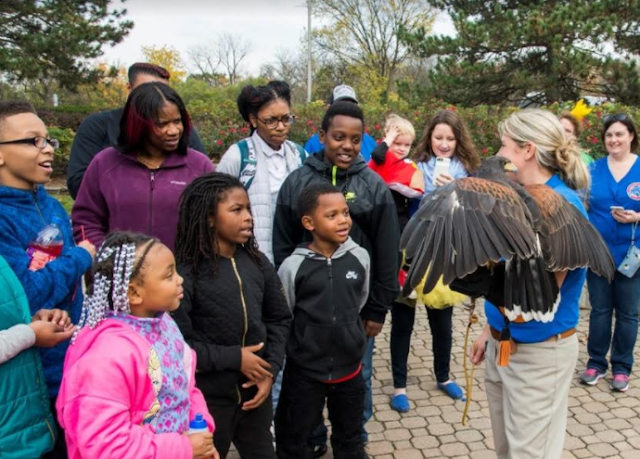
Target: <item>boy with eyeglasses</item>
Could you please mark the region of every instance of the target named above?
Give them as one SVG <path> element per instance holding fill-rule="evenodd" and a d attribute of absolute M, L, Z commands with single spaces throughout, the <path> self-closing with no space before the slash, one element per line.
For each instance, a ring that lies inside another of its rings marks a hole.
<path fill-rule="evenodd" d="M 47 194 L 43 186 L 51 178 L 54 150 L 59 145 L 57 140 L 49 138 L 46 127 L 29 103 L 22 101 L 0 101 L 0 235 L 0 255 L 5 258 L 24 288 L 32 315 L 40 309 L 59 309 L 67 311 L 73 323 L 78 323 L 83 297 L 80 282 L 83 274 L 90 268 L 95 254 L 95 247 L 88 241 L 81 242 L 77 247 L 74 243 L 68 215 L 60 203 Z M 55 220 L 63 235 L 64 243 L 61 254 L 38 270 L 30 270 L 30 256 L 26 253 L 30 243 L 34 241 L 40 231 Z M 40 349 L 51 406 L 55 411 L 55 403 L 62 374 L 62 369 L 68 341 L 50 349 Z M 43 457 L 48 458 L 60 458 L 67 457 L 63 437 L 60 433 L 53 451 Z"/>

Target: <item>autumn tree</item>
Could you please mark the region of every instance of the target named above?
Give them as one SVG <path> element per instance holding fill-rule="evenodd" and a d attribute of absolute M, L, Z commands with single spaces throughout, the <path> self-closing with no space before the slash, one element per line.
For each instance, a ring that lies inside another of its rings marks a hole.
<path fill-rule="evenodd" d="M 447 12 L 451 17 L 457 32 L 456 36 L 428 36 L 428 29 L 405 33 L 404 38 L 418 56 L 439 56 L 438 62 L 430 77 L 434 95 L 453 103 L 470 105 L 482 103 L 495 104 L 513 103 L 528 97 L 543 103 L 578 99 L 582 93 L 607 94 L 611 87 L 602 77 L 618 65 L 620 53 L 625 54 L 625 49 L 617 47 L 615 56 L 610 51 L 611 47 L 623 42 L 630 46 L 637 42 L 640 5 L 638 0 L 619 1 L 605 0 L 506 0 L 491 2 L 476 0 L 431 0 L 432 5 Z"/>
<path fill-rule="evenodd" d="M 123 106 L 129 92 L 128 87 L 128 79 L 127 68 L 123 67 L 110 67 L 105 64 L 98 64 L 97 68 L 103 73 L 103 76 L 97 84 L 90 88 L 87 88 L 87 92 L 95 102 L 99 102 L 105 108 Z"/>
<path fill-rule="evenodd" d="M 161 66 L 171 73 L 170 81 L 173 83 L 183 81 L 187 74 L 180 53 L 174 48 L 167 45 L 160 46 L 142 46 L 142 52 L 146 61 L 153 64 Z"/>
<path fill-rule="evenodd" d="M 100 71 L 92 68 L 87 60 L 102 56 L 104 46 L 112 46 L 122 41 L 134 24 L 130 21 L 125 20 L 126 10 L 121 8 L 111 8 L 112 4 L 122 4 L 122 1 L 103 0 L 79 0 L 71 1 L 49 0 L 1 0 L 0 5 L 0 68 L 6 78 L 13 82 L 39 82 L 41 90 L 40 96 L 46 100 L 50 98 L 52 87 L 76 89 L 79 84 L 97 80 L 100 76 Z"/>
<path fill-rule="evenodd" d="M 393 91 L 398 71 L 408 57 L 408 47 L 398 39 L 401 30 L 413 31 L 418 29 L 427 31 L 431 28 L 434 18 L 434 13 L 427 0 L 315 0 L 311 2 L 314 16 L 324 22 L 329 21 L 327 25 L 314 31 L 314 40 L 322 53 L 327 53 L 334 57 L 343 68 L 348 67 L 354 68 L 367 78 L 374 78 L 382 81 L 382 88 L 385 95 Z"/>

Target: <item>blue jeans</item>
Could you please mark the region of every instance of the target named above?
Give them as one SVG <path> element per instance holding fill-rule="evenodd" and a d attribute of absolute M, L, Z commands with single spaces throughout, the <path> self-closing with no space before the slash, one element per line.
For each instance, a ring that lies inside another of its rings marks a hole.
<path fill-rule="evenodd" d="M 365 428 L 365 424 L 370 420 L 373 414 L 372 387 L 373 361 L 373 350 L 375 346 L 375 338 L 369 337 L 367 343 L 362 362 L 362 377 L 365 383 L 364 402 L 364 407 L 362 421 L 362 439 L 364 443 L 368 442 L 368 434 Z M 328 436 L 328 430 L 323 421 L 312 431 L 308 438 L 309 445 L 323 445 L 327 444 Z"/>
<path fill-rule="evenodd" d="M 368 433 L 366 432 L 365 425 L 372 417 L 373 413 L 372 386 L 373 364 L 373 352 L 375 345 L 375 338 L 371 336 L 368 340 L 362 362 L 362 375 L 365 383 L 364 406 L 362 426 L 362 433 L 364 442 L 368 442 Z"/>
<path fill-rule="evenodd" d="M 638 319 L 640 299 L 640 270 L 630 279 L 617 271 L 611 284 L 603 277 L 598 276 L 589 270 L 587 278 L 591 307 L 588 343 L 589 360 L 586 368 L 594 368 L 602 372 L 606 371 L 609 365 L 605 357 L 611 346 L 611 365 L 613 373 L 630 375 L 634 360 L 633 351 L 636 342 L 638 331 Z M 612 341 L 612 324 L 615 311 L 615 322 Z"/>

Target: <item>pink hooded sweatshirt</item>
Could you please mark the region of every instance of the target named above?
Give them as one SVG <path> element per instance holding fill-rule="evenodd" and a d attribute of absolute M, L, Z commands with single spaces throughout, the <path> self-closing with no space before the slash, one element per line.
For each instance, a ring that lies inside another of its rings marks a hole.
<path fill-rule="evenodd" d="M 106 319 L 93 330 L 85 329 L 79 334 L 75 343 L 70 346 L 66 356 L 62 381 L 56 405 L 59 422 L 65 431 L 69 459 L 193 459 L 192 448 L 188 437 L 182 433 L 156 433 L 151 424 L 143 422 L 158 412 L 159 404 L 156 396 L 163 379 L 158 377 L 158 365 L 151 355 L 155 353 L 147 340 L 126 324 L 114 319 Z M 203 395 L 195 386 L 196 357 L 194 352 L 185 344 L 184 358 L 186 371 L 189 378 L 190 406 L 189 419 L 193 419 L 197 413 L 203 414 L 211 432 L 216 428 L 208 410 Z"/>

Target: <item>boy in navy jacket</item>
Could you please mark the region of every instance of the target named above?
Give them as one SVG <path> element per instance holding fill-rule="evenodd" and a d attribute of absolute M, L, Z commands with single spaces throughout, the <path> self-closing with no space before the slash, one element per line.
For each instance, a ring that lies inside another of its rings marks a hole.
<path fill-rule="evenodd" d="M 361 431 L 365 387 L 361 372 L 366 340 L 366 334 L 359 314 L 368 299 L 370 261 L 368 252 L 350 239 L 351 219 L 346 201 L 340 190 L 327 182 L 308 186 L 301 192 L 297 205 L 304 228 L 312 234 L 313 242 L 301 244 L 282 264 L 278 273 L 282 281 L 287 301 L 293 312 L 293 324 L 286 348 L 287 362 L 284 373 L 282 390 L 275 420 L 277 452 L 280 459 L 313 457 L 313 451 L 307 444 L 308 435 L 321 422 L 323 409 L 326 399 L 332 426 L 332 445 L 335 458 L 366 459 Z"/>

